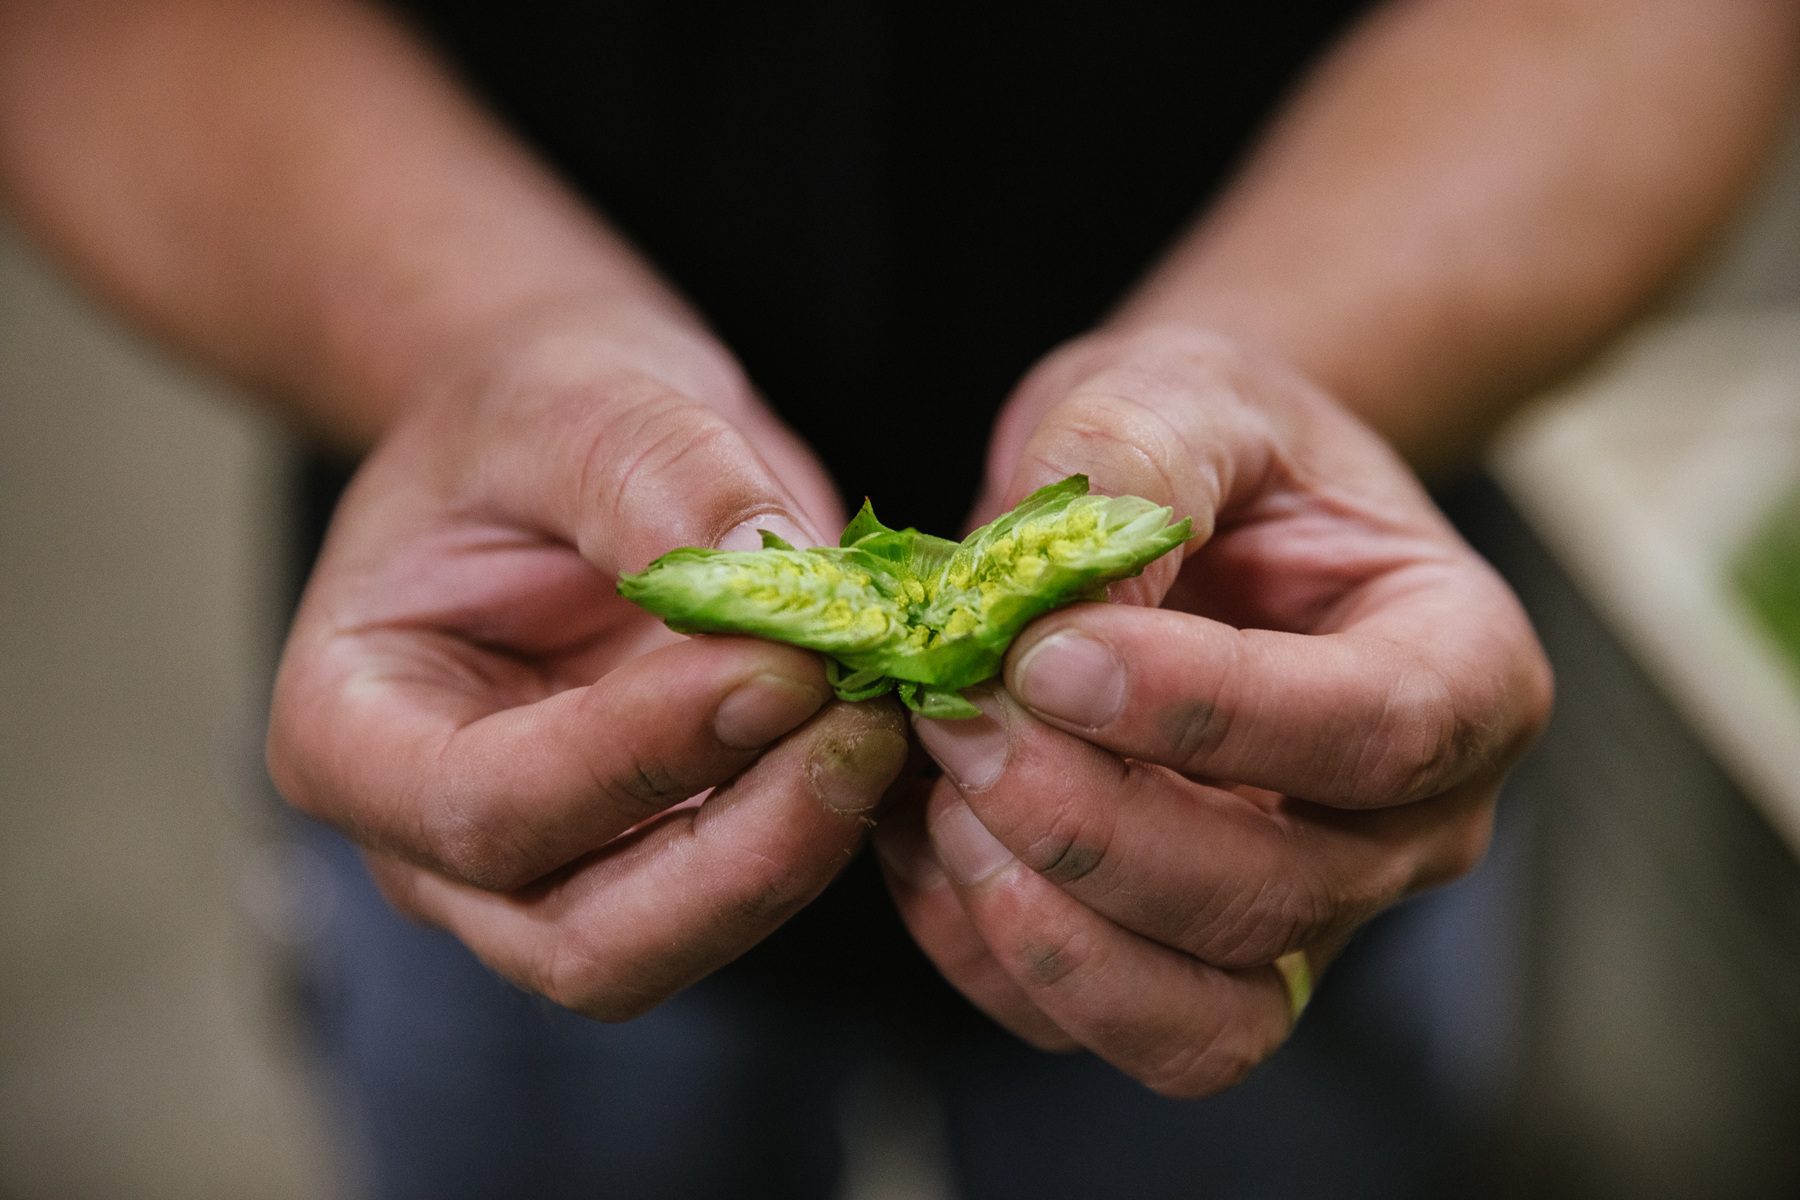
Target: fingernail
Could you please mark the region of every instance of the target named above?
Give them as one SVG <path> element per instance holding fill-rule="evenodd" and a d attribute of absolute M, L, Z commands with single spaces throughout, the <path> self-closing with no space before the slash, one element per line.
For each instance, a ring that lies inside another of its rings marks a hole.
<path fill-rule="evenodd" d="M 767 530 L 799 549 L 823 544 L 822 539 L 806 530 L 784 514 L 771 512 L 757 515 L 740 524 L 719 539 L 717 545 L 720 550 L 735 551 L 756 550 L 762 548 L 761 531 Z"/>
<path fill-rule="evenodd" d="M 966 803 L 955 801 L 940 810 L 930 827 L 932 843 L 945 870 L 961 885 L 971 885 L 991 875 L 1013 859 L 1013 855 L 979 820 Z"/>
<path fill-rule="evenodd" d="M 864 733 L 852 741 L 826 740 L 815 748 L 807 763 L 807 774 L 816 794 L 829 807 L 845 814 L 865 814 L 876 808 L 889 786 L 898 775 L 907 758 L 908 742 L 900 734 L 886 729 L 875 729 Z"/>
<path fill-rule="evenodd" d="M 953 720 L 915 719 L 915 728 L 923 747 L 963 792 L 980 792 L 993 784 L 1004 770 L 1008 752 L 1008 735 L 998 702 L 990 695 L 977 694 L 971 697 L 984 712 L 977 718 Z"/>
<path fill-rule="evenodd" d="M 824 691 L 796 680 L 769 673 L 761 673 L 738 686 L 721 701 L 713 717 L 713 730 L 718 740 L 729 748 L 747 749 L 763 746 L 797 727 L 821 708 L 826 698 Z"/>
<path fill-rule="evenodd" d="M 1094 728 L 1108 724 L 1122 712 L 1125 696 L 1125 673 L 1123 664 L 1107 644 L 1072 630 L 1062 630 L 1050 635 L 1030 648 L 1014 667 L 1012 682 L 1022 702 L 1039 712 L 1075 725 Z"/>
<path fill-rule="evenodd" d="M 891 872 L 917 890 L 928 890 L 944 883 L 945 873 L 932 848 L 931 843 L 923 828 L 889 829 L 884 826 L 873 838 L 878 856 Z"/>

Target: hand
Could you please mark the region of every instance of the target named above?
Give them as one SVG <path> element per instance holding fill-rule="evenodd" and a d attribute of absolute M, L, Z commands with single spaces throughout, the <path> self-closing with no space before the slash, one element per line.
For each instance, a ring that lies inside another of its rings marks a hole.
<path fill-rule="evenodd" d="M 1194 518 L 1197 538 L 1113 592 L 1120 603 L 1073 606 L 1035 622 L 1009 652 L 1002 688 L 980 699 L 984 720 L 916 723 L 921 741 L 945 771 L 923 808 L 890 816 L 878 839 L 897 904 L 917 940 L 952 983 L 999 1021 L 1044 1048 L 1086 1047 L 1161 1093 L 1204 1096 L 1236 1083 L 1283 1041 L 1294 1017 L 1277 959 L 1302 951 L 1317 972 L 1359 924 L 1402 897 L 1470 871 L 1484 854 L 1501 776 L 1548 716 L 1550 673 L 1525 618 L 1503 583 L 1450 529 L 1397 458 L 1369 431 L 1302 379 L 1221 339 L 1176 329 L 1089 338 L 1056 354 L 1028 379 L 1003 416 L 989 462 L 990 508 L 1012 503 L 1038 485 L 1083 470 L 1099 492 L 1144 494 Z"/>
<path fill-rule="evenodd" d="M 347 493 L 291 634 L 277 681 L 269 748 L 270 769 L 287 799 L 360 840 L 382 889 L 403 911 L 450 930 L 500 973 L 565 1005 L 608 1020 L 632 1016 L 740 954 L 811 899 L 848 860 L 907 751 L 897 709 L 833 702 L 816 655 L 746 638 L 680 638 L 614 593 L 616 576 L 679 544 L 755 546 L 758 525 L 808 545 L 837 520 L 830 489 L 811 458 L 707 349 L 564 332 L 537 337 L 413 411 L 372 456 Z"/>

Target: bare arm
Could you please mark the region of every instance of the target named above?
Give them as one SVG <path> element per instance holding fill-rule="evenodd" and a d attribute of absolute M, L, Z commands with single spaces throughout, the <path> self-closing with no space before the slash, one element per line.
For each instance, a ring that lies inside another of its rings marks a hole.
<path fill-rule="evenodd" d="M 368 8 L 331 0 L 125 0 L 0 2 L 0 187 L 25 221 L 92 285 L 160 335 L 283 404 L 305 423 L 350 449 L 366 446 L 448 361 L 466 359 L 531 323 L 571 312 L 695 333 L 682 358 L 725 376 L 730 359 L 700 336 L 697 322 L 626 247 L 471 103 L 405 30 Z"/>
<path fill-rule="evenodd" d="M 361 841 L 377 878 L 398 907 L 450 930 L 507 977 L 598 1017 L 635 1014 L 744 951 L 817 893 L 844 865 L 907 751 L 896 713 L 882 706 L 834 704 L 815 656 L 751 639 L 680 639 L 616 595 L 615 578 L 675 544 L 757 544 L 758 525 L 799 540 L 832 523 L 836 502 L 817 463 L 756 401 L 728 353 L 617 238 L 468 102 L 404 30 L 370 10 L 337 0 L 0 1 L 0 181 L 29 224 L 127 313 L 351 450 L 375 446 L 341 504 L 288 640 L 275 690 L 268 760 L 285 797 Z M 710 788 L 705 804 L 664 811 Z M 561 869 L 559 887 L 528 886 Z"/>
<path fill-rule="evenodd" d="M 1729 215 L 1767 151 L 1800 67 L 1800 5 L 1788 0 L 1405 0 L 1382 9 L 1325 60 L 1216 209 L 1198 224 L 1119 314 L 1119 324 L 1196 323 L 1259 343 L 1314 377 L 1394 442 L 1416 466 L 1433 475 L 1466 458 L 1510 404 L 1573 362 L 1652 299 Z"/>
<path fill-rule="evenodd" d="M 1406 0 L 1385 6 L 1326 58 L 1228 193 L 1105 327 L 1060 349 L 1029 375 L 1007 407 L 990 451 L 987 504 L 995 509 L 1068 472 L 1086 471 L 1099 491 L 1151 496 L 1192 517 L 1201 536 L 1118 592 L 1137 603 L 1075 606 L 1035 622 L 1010 650 L 1004 686 L 980 701 L 986 720 L 917 726 L 944 773 L 923 812 L 885 823 L 881 837 L 898 906 L 922 947 L 970 998 L 1023 1036 L 1048 1046 L 1084 1046 L 1160 1091 L 1197 1096 L 1230 1085 L 1281 1042 L 1307 989 L 1300 962 L 1321 968 L 1366 919 L 1401 898 L 1468 872 L 1483 856 L 1502 778 L 1548 716 L 1551 675 L 1517 601 L 1433 508 L 1393 449 L 1429 475 L 1462 463 L 1509 404 L 1592 347 L 1653 296 L 1706 240 L 1743 190 L 1775 125 L 1800 47 L 1800 6 L 1764 0 Z"/>

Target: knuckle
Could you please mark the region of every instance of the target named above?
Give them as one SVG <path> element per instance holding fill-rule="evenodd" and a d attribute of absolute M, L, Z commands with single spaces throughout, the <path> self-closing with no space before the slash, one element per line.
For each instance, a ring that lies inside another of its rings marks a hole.
<path fill-rule="evenodd" d="M 754 455 L 734 426 L 716 410 L 651 383 L 627 386 L 591 428 L 581 471 L 581 503 L 597 503 L 611 524 L 642 525 L 664 519 L 665 514 L 730 510 L 722 518 L 755 507 L 757 492 L 748 467 Z"/>
<path fill-rule="evenodd" d="M 1438 869 L 1427 872 L 1421 882 L 1421 886 L 1434 886 L 1462 878 L 1474 872 L 1485 860 L 1491 847 L 1494 833 L 1494 807 L 1490 804 L 1482 807 L 1479 812 L 1458 822 L 1440 855 Z"/>
<path fill-rule="evenodd" d="M 296 712 L 301 706 L 302 684 L 295 678 L 299 674 L 290 663 L 278 675 L 271 702 L 270 721 L 264 748 L 266 770 L 279 795 L 296 810 L 315 819 L 326 819 L 328 803 L 318 784 L 311 766 L 322 759 L 307 743 L 308 730 L 317 730 L 319 723 L 299 719 Z"/>
<path fill-rule="evenodd" d="M 1098 811 L 1076 799 L 1069 799 L 1043 819 L 1041 830 L 1024 837 L 1025 847 L 1020 856 L 1021 861 L 1038 875 L 1059 886 L 1067 886 L 1095 875 L 1109 859 L 1115 827 L 1105 817 L 1105 810 Z M 1017 833 L 1010 833 L 1004 840 L 1011 840 Z"/>
<path fill-rule="evenodd" d="M 1356 773 L 1349 796 L 1357 804 L 1383 806 L 1419 800 L 1443 790 L 1466 759 L 1471 731 L 1457 707 L 1450 684 L 1441 672 L 1426 666 L 1407 671 L 1390 689 L 1385 707 L 1366 749 L 1367 766 Z"/>
<path fill-rule="evenodd" d="M 1126 394 L 1080 389 L 1062 403 L 1045 439 L 1033 438 L 1025 457 L 1050 472 L 1069 473 L 1080 470 L 1095 475 L 1101 484 L 1110 488 L 1127 487 L 1147 496 L 1169 498 L 1179 494 L 1166 464 L 1183 459 L 1181 440 L 1165 415 L 1152 405 Z"/>
<path fill-rule="evenodd" d="M 1543 733 L 1551 718 L 1555 696 L 1555 683 L 1553 669 L 1542 651 L 1534 647 L 1527 670 L 1520 707 L 1520 746 L 1527 745 Z"/>
<path fill-rule="evenodd" d="M 449 876 L 487 891 L 500 892 L 513 891 L 534 880 L 541 872 L 533 854 L 517 832 L 499 817 L 503 806 L 453 800 L 429 807 L 424 826 L 424 843 L 430 862 Z"/>
<path fill-rule="evenodd" d="M 632 974 L 618 968 L 610 947 L 592 940 L 591 935 L 572 930 L 550 939 L 544 961 L 526 985 L 560 1006 L 604 1022 L 623 1022 L 644 1015 L 664 997 L 623 983 Z"/>
<path fill-rule="evenodd" d="M 1454 842 L 1447 860 L 1445 882 L 1467 876 L 1480 867 L 1486 858 L 1492 842 L 1492 821 L 1488 820 L 1473 824 L 1468 835 Z"/>
<path fill-rule="evenodd" d="M 1282 954 L 1308 946 L 1355 929 L 1414 889 L 1411 853 L 1384 854 L 1351 870 L 1328 859 L 1316 860 L 1302 847 L 1297 856 L 1301 864 L 1292 887 L 1291 910 L 1295 915 L 1291 940 L 1262 958 L 1242 966 L 1266 965 Z"/>
<path fill-rule="evenodd" d="M 686 798 L 694 791 L 673 767 L 654 759 L 635 757 L 627 765 L 625 769 L 603 775 L 596 773 L 594 777 L 595 790 L 603 803 L 616 810 L 622 810 L 628 819 L 649 817 Z"/>
<path fill-rule="evenodd" d="M 1074 927 L 1065 926 L 1059 929 L 1039 930 L 1032 936 L 1017 936 L 1009 949 L 1019 978 L 1029 992 L 1065 989 L 1094 970 L 1099 952 L 1097 944 Z"/>
<path fill-rule="evenodd" d="M 1238 677 L 1248 646 L 1241 635 L 1223 644 L 1224 652 L 1208 664 L 1204 678 L 1191 674 L 1182 681 L 1180 697 L 1162 707 L 1154 717 L 1157 736 L 1168 749 L 1170 765 L 1190 775 L 1208 775 L 1216 756 L 1232 736 L 1237 717 L 1232 706 L 1219 700 L 1239 693 Z"/>
<path fill-rule="evenodd" d="M 1300 903 L 1304 915 L 1297 921 L 1291 941 L 1248 966 L 1268 964 L 1282 954 L 1308 946 L 1330 936 L 1362 925 L 1405 893 L 1407 886 L 1400 860 L 1396 859 L 1393 866 L 1378 872 L 1312 883 L 1304 889 L 1304 898 Z"/>
<path fill-rule="evenodd" d="M 740 851 L 732 865 L 734 885 L 722 902 L 721 923 L 726 928 L 748 928 L 753 931 L 785 921 L 812 899 L 825 881 L 799 863 L 781 861 L 771 855 L 745 847 Z"/>
<path fill-rule="evenodd" d="M 1302 942 L 1322 921 L 1327 905 L 1289 876 L 1259 878 L 1250 889 L 1218 889 L 1197 909 L 1176 943 L 1204 962 L 1226 969 L 1240 969 L 1267 963 Z"/>
<path fill-rule="evenodd" d="M 1195 773 L 1204 773 L 1204 767 L 1216 754 L 1229 735 L 1232 723 L 1230 713 L 1219 705 L 1205 700 L 1187 699 L 1170 706 L 1159 715 L 1160 733 L 1170 749 L 1173 762 L 1181 769 Z"/>
<path fill-rule="evenodd" d="M 647 492 L 661 491 L 671 479 L 680 479 L 684 485 L 704 485 L 718 479 L 708 468 L 717 465 L 737 440 L 735 430 L 718 414 L 702 405 L 685 401 L 673 401 L 655 407 L 643 420 L 636 436 L 636 453 L 612 460 L 617 465 L 605 483 L 616 509 Z M 684 464 L 698 469 L 683 471 Z"/>
<path fill-rule="evenodd" d="M 293 741 L 283 724 L 272 722 L 264 744 L 265 770 L 277 791 L 294 809 L 311 816 L 318 815 L 311 797 L 311 789 L 306 786 Z"/>
<path fill-rule="evenodd" d="M 1216 1094 L 1244 1082 L 1261 1063 L 1265 1055 L 1246 1043 L 1231 1026 L 1225 1025 L 1198 1041 L 1177 1044 L 1160 1054 L 1147 1069 L 1136 1073 L 1140 1081 L 1155 1093 L 1169 1099 L 1197 1099 Z"/>

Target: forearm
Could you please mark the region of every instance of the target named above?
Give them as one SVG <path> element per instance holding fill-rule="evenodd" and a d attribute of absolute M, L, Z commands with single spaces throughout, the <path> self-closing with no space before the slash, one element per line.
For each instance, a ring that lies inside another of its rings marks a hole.
<path fill-rule="evenodd" d="M 1751 180 L 1780 118 L 1800 53 L 1800 6 L 1786 0 L 1550 0 L 1496 5 L 1483 0 L 1411 0 L 1380 11 L 1321 64 L 1222 201 L 1175 249 L 1117 315 L 1116 324 L 1199 323 L 1265 344 L 1314 375 L 1384 433 L 1426 474 L 1440 474 L 1466 459 L 1512 403 L 1580 357 L 1654 296 L 1719 226 Z"/>
<path fill-rule="evenodd" d="M 153 0 L 44 4 L 0 5 L 0 185 L 23 220 L 102 293 L 158 333 L 283 404 L 317 432 L 353 449 L 369 443 L 447 365 L 536 323 L 581 317 L 699 332 L 698 322 L 619 241 L 469 101 L 406 32 L 373 10 L 321 0 Z M 729 376 L 721 354 L 697 369 Z"/>

